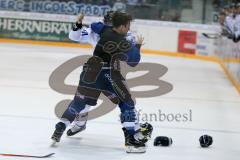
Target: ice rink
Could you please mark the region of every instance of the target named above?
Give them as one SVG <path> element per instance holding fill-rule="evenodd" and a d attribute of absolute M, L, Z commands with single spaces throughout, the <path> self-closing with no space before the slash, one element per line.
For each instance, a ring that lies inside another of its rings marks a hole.
<path fill-rule="evenodd" d="M 119 108 L 97 119 L 89 121 L 86 130 L 73 137 L 67 137 L 64 135 L 61 142 L 55 147 L 50 147 L 51 142 L 50 138 L 54 130 L 55 125 L 58 120 L 54 112 L 55 105 L 62 100 L 71 98 L 74 96 L 61 94 L 51 89 L 49 85 L 49 78 L 52 72 L 59 66 L 71 58 L 81 55 L 90 55 L 92 51 L 88 49 L 34 45 L 28 45 L 0 43 L 0 103 L 0 153 L 42 155 L 54 152 L 55 155 L 48 159 L 64 160 L 167 160 L 239 160 L 240 154 L 240 96 L 226 76 L 220 66 L 216 63 L 198 60 L 155 55 L 142 55 L 142 62 L 158 63 L 168 67 L 168 72 L 161 79 L 172 84 L 174 88 L 170 93 L 158 97 L 148 98 L 137 98 L 136 109 L 141 109 L 141 113 L 149 114 L 161 112 L 167 114 L 187 114 L 192 117 L 185 122 L 152 120 L 154 121 L 148 121 L 153 124 L 154 129 L 152 139 L 148 144 L 148 148 L 146 154 L 126 154 L 124 150 L 124 139 L 119 120 Z M 153 147 L 153 138 L 160 135 L 172 137 L 174 144 L 170 147 Z M 213 145 L 208 148 L 201 148 L 198 141 L 199 137 L 204 134 L 213 136 Z M 66 80 L 67 84 L 77 85 L 79 78 L 80 68 L 72 72 Z M 1 160 L 20 160 L 25 158 L 20 158 L 0 157 Z"/>

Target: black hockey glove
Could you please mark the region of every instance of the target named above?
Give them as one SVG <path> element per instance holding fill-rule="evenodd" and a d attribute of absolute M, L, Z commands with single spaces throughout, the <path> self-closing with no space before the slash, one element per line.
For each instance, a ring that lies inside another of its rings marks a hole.
<path fill-rule="evenodd" d="M 83 24 L 82 26 L 82 23 L 76 22 L 76 23 L 72 25 L 72 30 L 75 31 L 76 31 L 82 28 Z"/>
<path fill-rule="evenodd" d="M 144 140 L 147 141 L 150 139 L 151 139 L 151 135 L 152 135 L 153 128 L 151 124 L 146 122 L 147 123 L 141 124 L 140 125 L 140 131 L 144 137 Z"/>

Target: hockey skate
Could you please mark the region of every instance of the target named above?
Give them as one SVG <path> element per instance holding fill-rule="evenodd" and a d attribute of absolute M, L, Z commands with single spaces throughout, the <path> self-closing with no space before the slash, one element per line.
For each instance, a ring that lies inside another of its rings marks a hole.
<path fill-rule="evenodd" d="M 146 122 L 147 123 L 141 124 L 140 123 L 140 128 L 134 135 L 130 135 L 127 131 L 126 128 L 123 128 L 124 136 L 125 136 L 125 140 L 126 152 L 129 153 L 145 153 L 146 151 L 146 144 L 148 140 L 150 140 L 153 129 L 152 125 Z"/>
<path fill-rule="evenodd" d="M 55 130 L 51 138 L 53 140 L 53 144 L 52 144 L 53 146 L 56 142 L 60 142 L 61 137 L 63 134 L 66 128 L 66 125 L 62 122 L 60 122 L 56 124 Z"/>
<path fill-rule="evenodd" d="M 84 113 L 81 113 L 77 118 L 76 116 L 73 127 L 68 130 L 67 132 L 67 136 L 72 136 L 76 134 L 85 130 L 86 129 L 86 125 L 88 116 L 88 112 Z"/>
<path fill-rule="evenodd" d="M 76 124 L 70 129 L 67 131 L 67 136 L 72 136 L 86 129 L 86 122 L 84 125 L 80 126 L 79 126 Z"/>
<path fill-rule="evenodd" d="M 135 133 L 137 134 L 131 135 L 127 132 L 126 128 L 123 128 L 123 130 L 125 138 L 125 147 L 126 147 L 125 149 L 127 153 L 145 153 L 146 151 L 146 147 L 145 142 L 140 139 L 139 140 L 139 136 L 140 134 L 142 139 L 143 137 L 143 135 L 139 132 Z"/>

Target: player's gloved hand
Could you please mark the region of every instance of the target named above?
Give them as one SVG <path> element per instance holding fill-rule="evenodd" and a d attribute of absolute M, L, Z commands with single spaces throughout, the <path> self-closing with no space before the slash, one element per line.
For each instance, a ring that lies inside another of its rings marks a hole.
<path fill-rule="evenodd" d="M 143 141 L 144 140 L 146 143 L 150 138 L 151 140 L 151 136 L 152 134 L 153 128 L 151 124 L 146 122 L 147 123 L 141 124 L 140 125 L 140 131 L 144 137 Z"/>
<path fill-rule="evenodd" d="M 84 15 L 82 12 L 78 17 L 77 15 L 77 19 L 75 24 L 73 24 L 72 29 L 74 31 L 76 31 L 82 28 L 82 21 L 84 17 Z"/>

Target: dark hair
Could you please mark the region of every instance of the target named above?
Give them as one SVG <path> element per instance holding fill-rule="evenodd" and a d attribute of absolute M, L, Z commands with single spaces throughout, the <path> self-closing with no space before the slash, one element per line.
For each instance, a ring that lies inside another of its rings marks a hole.
<path fill-rule="evenodd" d="M 117 11 L 115 12 L 114 13 L 112 19 L 113 28 L 114 27 L 118 27 L 122 25 L 126 26 L 129 22 L 133 20 L 132 16 L 130 14 L 122 12 Z"/>

